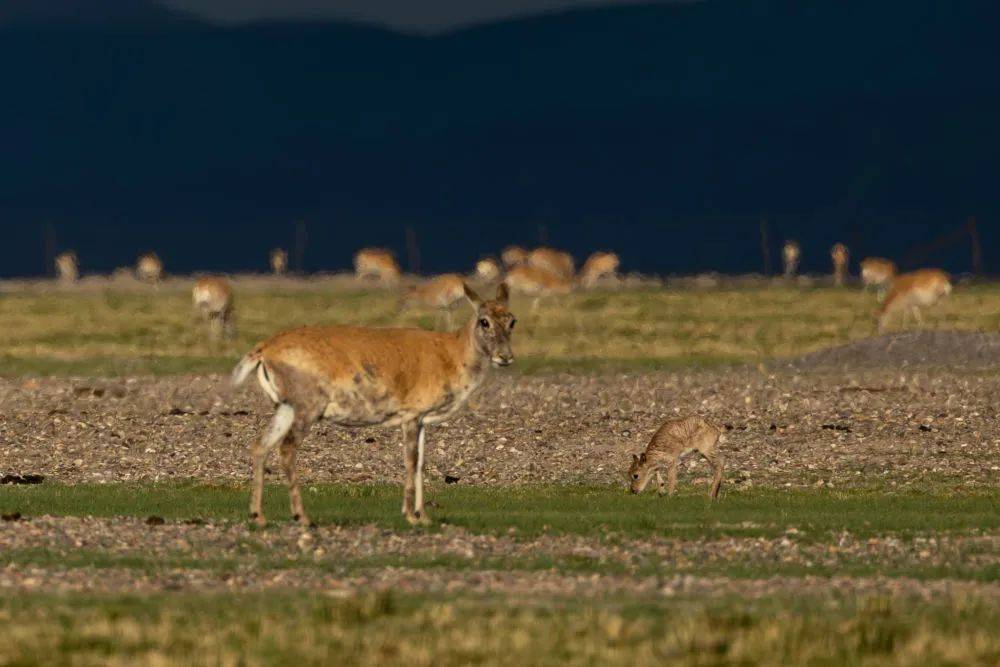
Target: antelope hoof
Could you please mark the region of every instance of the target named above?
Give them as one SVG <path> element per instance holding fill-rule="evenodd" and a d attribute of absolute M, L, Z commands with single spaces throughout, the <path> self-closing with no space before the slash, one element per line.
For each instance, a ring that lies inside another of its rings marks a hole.
<path fill-rule="evenodd" d="M 406 514 L 406 519 L 409 524 L 413 526 L 425 526 L 430 524 L 431 522 L 429 518 L 425 512 L 410 512 Z"/>
<path fill-rule="evenodd" d="M 266 526 L 266 520 L 262 514 L 255 512 L 251 513 L 251 518 L 257 526 L 262 528 Z"/>
<path fill-rule="evenodd" d="M 316 524 L 312 521 L 305 515 L 300 515 L 296 514 L 291 518 L 301 526 L 305 528 L 316 528 Z"/>

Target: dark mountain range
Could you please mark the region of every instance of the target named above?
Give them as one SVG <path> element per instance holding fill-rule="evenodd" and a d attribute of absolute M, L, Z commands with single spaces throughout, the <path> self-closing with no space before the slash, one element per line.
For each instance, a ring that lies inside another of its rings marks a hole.
<path fill-rule="evenodd" d="M 1000 124 L 1000 44 L 991 33 L 1000 22 L 1000 6 L 985 1 L 729 0 L 591 10 L 514 21 L 421 38 L 353 24 L 275 23 L 228 27 L 210 25 L 147 3 L 61 1 L 59 13 L 10 21 L 27 2 L 0 1 L 0 75 L 6 94 L 0 113 L 0 213 L 11 231 L 0 252 L 0 275 L 41 272 L 43 223 L 55 232 L 54 246 L 78 248 L 86 268 L 104 270 L 130 261 L 139 249 L 156 246 L 175 270 L 257 268 L 272 245 L 291 245 L 293 221 L 307 221 L 306 269 L 345 268 L 355 247 L 376 242 L 403 250 L 405 226 L 415 229 L 427 270 L 457 269 L 508 242 L 533 243 L 540 235 L 580 253 L 609 245 L 620 249 L 629 268 L 661 272 L 760 269 L 759 219 L 768 217 L 772 246 L 788 235 L 804 241 L 806 268 L 826 267 L 829 243 L 842 238 L 859 254 L 887 254 L 913 264 L 934 261 L 961 271 L 969 266 L 961 243 L 918 249 L 977 215 L 986 248 L 998 239 Z M 84 21 L 63 20 L 83 4 L 105 8 Z M 1000 273 L 1000 258 L 985 252 L 986 269 Z"/>
<path fill-rule="evenodd" d="M 74 27 L 96 26 L 107 27 L 139 26 L 146 27 L 189 25 L 199 22 L 195 17 L 179 11 L 168 9 L 155 2 L 147 0 L 0 0 L 0 25 L 70 25 Z"/>

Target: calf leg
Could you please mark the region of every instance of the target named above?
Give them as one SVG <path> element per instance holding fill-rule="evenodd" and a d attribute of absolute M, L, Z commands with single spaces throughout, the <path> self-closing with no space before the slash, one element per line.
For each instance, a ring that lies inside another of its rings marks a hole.
<path fill-rule="evenodd" d="M 267 431 L 262 438 L 252 443 L 251 450 L 253 470 L 253 476 L 251 502 L 250 506 L 251 516 L 261 527 L 266 524 L 262 510 L 262 503 L 264 468 L 265 460 L 274 447 L 285 438 L 292 426 L 295 419 L 295 410 L 288 404 L 282 403 L 278 407 Z"/>
<path fill-rule="evenodd" d="M 664 480 L 660 470 L 656 470 L 655 474 L 658 486 L 658 495 L 661 496 L 665 495 L 666 492 Z"/>
<path fill-rule="evenodd" d="M 710 498 L 714 500 L 717 498 L 721 486 L 724 464 L 724 458 L 719 454 L 716 453 L 711 456 L 705 457 L 712 467 L 714 473 L 712 486 L 710 492 Z"/>
<path fill-rule="evenodd" d="M 675 456 L 670 462 L 668 466 L 668 494 L 672 496 L 675 493 L 677 478 L 678 457 Z"/>

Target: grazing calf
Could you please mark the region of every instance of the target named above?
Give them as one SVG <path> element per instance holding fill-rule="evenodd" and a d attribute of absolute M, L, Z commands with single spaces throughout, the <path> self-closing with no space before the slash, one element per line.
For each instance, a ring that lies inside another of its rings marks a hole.
<path fill-rule="evenodd" d="M 835 286 L 842 287 L 848 274 L 849 260 L 849 252 L 847 247 L 841 243 L 837 243 L 831 247 L 831 259 L 833 266 L 833 274 Z"/>
<path fill-rule="evenodd" d="M 155 252 L 151 252 L 141 255 L 138 259 L 136 269 L 136 276 L 140 281 L 156 285 L 162 280 L 164 272 L 163 263 Z"/>
<path fill-rule="evenodd" d="M 452 334 L 413 329 L 382 329 L 346 326 L 303 327 L 279 334 L 259 345 L 239 362 L 232 375 L 237 386 L 255 371 L 261 387 L 278 408 L 264 436 L 252 444 L 253 472 L 251 515 L 262 526 L 265 522 L 261 507 L 265 459 L 280 444 L 281 464 L 288 480 L 291 508 L 295 519 L 303 525 L 309 524 L 302 502 L 295 463 L 297 449 L 313 424 L 324 417 L 345 427 L 375 425 L 402 427 L 406 473 L 402 513 L 411 524 L 428 522 L 424 508 L 422 475 L 426 426 L 441 422 L 456 414 L 486 377 L 490 366 L 507 366 L 513 362 L 510 340 L 515 320 L 508 307 L 507 284 L 500 284 L 494 300 L 483 301 L 467 286 L 463 289 L 476 314 L 467 325 Z"/>
<path fill-rule="evenodd" d="M 717 446 L 726 440 L 721 429 L 698 417 L 690 417 L 666 422 L 656 431 L 643 453 L 634 456 L 629 470 L 630 490 L 633 494 L 641 493 L 655 473 L 660 495 L 675 493 L 679 457 L 688 452 L 697 452 L 709 462 L 715 472 L 709 496 L 713 499 L 717 498 L 722 481 L 724 460 Z M 666 467 L 668 479 L 666 491 L 661 472 Z"/>
<path fill-rule="evenodd" d="M 566 252 L 545 247 L 540 247 L 531 251 L 526 259 L 528 265 L 548 272 L 566 279 L 571 280 L 575 274 L 575 264 L 572 256 Z"/>
<path fill-rule="evenodd" d="M 615 277 L 620 265 L 620 258 L 616 253 L 599 251 L 590 255 L 581 269 L 579 277 L 580 284 L 585 287 L 591 287 L 597 283 L 601 278 L 608 277 Z"/>
<path fill-rule="evenodd" d="M 79 270 L 77 254 L 73 251 L 68 251 L 60 254 L 55 258 L 55 267 L 58 280 L 62 283 L 70 284 L 76 282 L 79 277 Z"/>
<path fill-rule="evenodd" d="M 457 274 L 443 274 L 411 288 L 400 300 L 400 310 L 411 304 L 416 304 L 435 309 L 444 313 L 446 319 L 445 328 L 450 330 L 452 325 L 452 311 L 465 297 L 463 278 Z"/>
<path fill-rule="evenodd" d="M 940 298 L 950 295 L 953 289 L 949 275 L 940 269 L 922 269 L 912 272 L 899 275 L 894 281 L 886 297 L 876 312 L 880 332 L 885 331 L 891 316 L 896 312 L 902 312 L 903 327 L 907 322 L 907 315 L 912 314 L 918 324 L 922 323 L 920 308 L 934 305 Z"/>
<path fill-rule="evenodd" d="M 276 276 L 281 276 L 287 274 L 288 264 L 288 254 L 283 248 L 275 248 L 270 252 L 269 261 L 272 273 Z"/>
<path fill-rule="evenodd" d="M 784 243 L 782 254 L 784 266 L 784 275 L 786 279 L 790 279 L 796 276 L 798 268 L 801 252 L 799 244 L 793 240 L 788 240 Z"/>
<path fill-rule="evenodd" d="M 523 247 L 512 245 L 504 248 L 501 254 L 501 260 L 504 266 L 509 269 L 515 266 L 519 266 L 525 264 L 528 258 L 528 253 Z"/>
<path fill-rule="evenodd" d="M 485 258 L 477 261 L 475 268 L 475 274 L 478 279 L 485 282 L 492 282 L 498 279 L 501 273 L 501 267 L 493 258 Z"/>
<path fill-rule="evenodd" d="M 879 299 L 883 299 L 886 291 L 894 279 L 897 273 L 897 268 L 894 262 L 885 258 L 873 257 L 869 257 L 861 261 L 860 266 L 862 283 L 865 289 L 872 287 L 876 289 Z"/>
<path fill-rule="evenodd" d="M 204 322 L 208 324 L 211 336 L 216 339 L 224 337 L 231 338 L 235 335 L 235 328 L 233 315 L 234 303 L 233 294 L 230 284 L 226 279 L 218 277 L 204 277 L 197 281 L 192 290 L 192 297 L 194 308 Z"/>
<path fill-rule="evenodd" d="M 393 253 L 387 250 L 379 248 L 365 248 L 357 252 L 354 259 L 355 274 L 358 279 L 375 278 L 378 282 L 388 285 L 395 285 L 399 282 L 401 271 Z"/>

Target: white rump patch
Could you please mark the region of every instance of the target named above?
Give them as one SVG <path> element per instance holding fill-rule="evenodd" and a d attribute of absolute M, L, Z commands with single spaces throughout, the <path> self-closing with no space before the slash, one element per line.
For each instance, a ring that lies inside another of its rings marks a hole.
<path fill-rule="evenodd" d="M 270 399 L 276 403 L 281 403 L 277 388 L 268 374 L 263 363 L 260 363 L 257 369 L 258 382 Z"/>
<path fill-rule="evenodd" d="M 295 412 L 293 407 L 284 403 L 279 405 L 273 417 L 270 425 L 262 440 L 262 446 L 266 452 L 270 450 L 283 440 L 290 430 L 295 418 Z"/>

